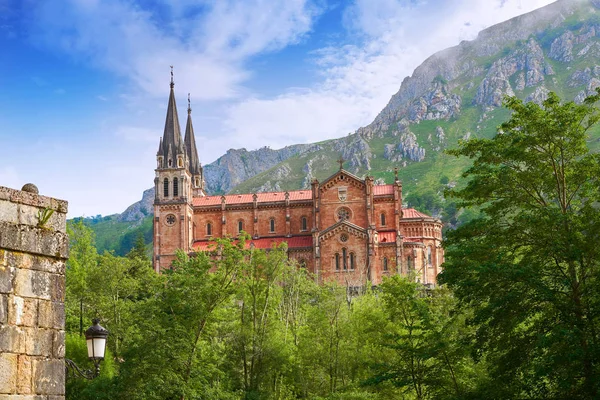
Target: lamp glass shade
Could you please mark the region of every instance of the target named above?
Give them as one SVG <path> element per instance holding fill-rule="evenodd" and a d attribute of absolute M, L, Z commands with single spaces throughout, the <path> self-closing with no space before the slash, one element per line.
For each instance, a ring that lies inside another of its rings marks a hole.
<path fill-rule="evenodd" d="M 105 354 L 106 340 L 109 333 L 106 329 L 99 325 L 99 320 L 94 318 L 93 324 L 85 333 L 86 340 L 87 344 L 88 353 L 88 357 L 93 360 L 102 360 Z"/>
<path fill-rule="evenodd" d="M 88 356 L 91 359 L 100 360 L 104 359 L 106 340 L 106 338 L 95 337 L 97 338 L 89 338 L 85 341 L 87 341 Z"/>

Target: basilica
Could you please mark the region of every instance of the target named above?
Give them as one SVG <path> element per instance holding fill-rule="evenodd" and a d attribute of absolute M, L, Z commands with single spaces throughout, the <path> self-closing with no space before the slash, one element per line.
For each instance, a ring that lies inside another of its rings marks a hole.
<path fill-rule="evenodd" d="M 236 237 L 243 231 L 253 238 L 245 244 L 261 249 L 268 249 L 283 242 L 287 244 L 288 257 L 297 261 L 299 267 L 306 268 L 318 282 L 336 281 L 346 287 L 359 288 L 370 282 L 377 286 L 387 274 L 413 274 L 418 281 L 430 285 L 435 283 L 443 261 L 442 234 L 441 221 L 410 208 L 402 208 L 402 185 L 396 176 L 394 183 L 379 185 L 369 176 L 362 178 L 344 170 L 341 158 L 339 170 L 323 181 L 313 180 L 310 188 L 281 192 L 267 192 L 210 196 L 205 193 L 203 171 L 197 152 L 190 106 L 188 101 L 186 129 L 182 140 L 174 92 L 174 84 L 171 80 L 165 127 L 158 149 L 155 183 L 153 260 L 155 271 L 170 267 L 178 249 L 190 254 L 211 249 L 213 238 Z"/>

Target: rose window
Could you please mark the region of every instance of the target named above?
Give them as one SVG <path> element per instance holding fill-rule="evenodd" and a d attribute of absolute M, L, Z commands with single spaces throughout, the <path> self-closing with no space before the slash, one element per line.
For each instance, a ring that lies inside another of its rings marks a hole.
<path fill-rule="evenodd" d="M 166 218 L 166 223 L 171 226 L 175 224 L 176 220 L 176 218 L 173 214 L 169 214 Z"/>
<path fill-rule="evenodd" d="M 349 220 L 350 218 L 350 210 L 346 208 L 340 208 L 337 212 L 338 221 L 339 220 Z"/>

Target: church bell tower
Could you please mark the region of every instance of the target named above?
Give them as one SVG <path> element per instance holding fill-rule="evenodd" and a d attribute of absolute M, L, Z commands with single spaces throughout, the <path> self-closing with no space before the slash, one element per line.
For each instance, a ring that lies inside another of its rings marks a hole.
<path fill-rule="evenodd" d="M 160 139 L 159 146 L 156 157 L 157 165 L 155 171 L 154 233 L 154 246 L 153 257 L 154 269 L 158 272 L 163 268 L 170 268 L 178 248 L 189 254 L 193 243 L 193 213 L 192 204 L 194 196 L 204 196 L 204 187 L 203 170 L 198 157 L 191 117 L 191 108 L 188 94 L 188 117 L 186 126 L 185 139 L 182 139 L 174 91 L 173 71 L 171 66 L 170 92 L 163 136 Z"/>

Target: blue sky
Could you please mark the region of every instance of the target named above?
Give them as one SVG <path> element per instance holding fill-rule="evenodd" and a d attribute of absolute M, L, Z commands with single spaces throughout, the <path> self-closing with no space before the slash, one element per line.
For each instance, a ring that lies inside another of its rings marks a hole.
<path fill-rule="evenodd" d="M 174 65 L 179 117 L 184 124 L 187 92 L 191 93 L 194 124 L 202 164 L 209 164 L 231 148 L 279 147 L 343 136 L 372 121 L 403 81 L 423 60 L 435 52 L 473 38 L 481 29 L 553 2 L 547 0 L 136 0 L 0 0 L 0 185 L 18 188 L 29 181 L 37 184 L 42 194 L 69 200 L 71 216 L 120 213 L 153 184 L 156 148 L 162 133 L 169 87 L 169 65 Z"/>

